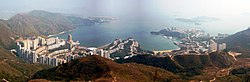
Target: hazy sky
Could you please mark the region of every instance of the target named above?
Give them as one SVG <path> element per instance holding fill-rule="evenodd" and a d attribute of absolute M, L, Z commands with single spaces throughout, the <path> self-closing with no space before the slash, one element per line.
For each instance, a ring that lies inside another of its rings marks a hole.
<path fill-rule="evenodd" d="M 211 32 L 215 31 L 216 32 L 229 33 L 231 34 L 240 31 L 249 27 L 250 25 L 250 0 L 1 0 L 0 7 L 0 18 L 7 18 L 17 13 L 22 12 L 27 12 L 33 10 L 44 10 L 63 13 L 72 14 L 83 16 L 98 15 L 115 15 L 113 16 L 119 15 L 123 15 L 138 14 L 138 16 L 143 14 L 154 15 L 159 15 L 175 22 L 172 23 L 179 24 L 183 24 L 188 26 L 185 27 L 199 27 Z M 179 25 L 174 25 L 177 26 Z"/>

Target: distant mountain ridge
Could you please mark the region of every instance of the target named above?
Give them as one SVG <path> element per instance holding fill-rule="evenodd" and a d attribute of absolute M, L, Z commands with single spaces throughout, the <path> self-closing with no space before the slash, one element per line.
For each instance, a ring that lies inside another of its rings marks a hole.
<path fill-rule="evenodd" d="M 59 33 L 65 31 L 73 30 L 73 29 L 85 26 L 92 25 L 96 24 L 96 20 L 90 19 L 91 18 L 86 18 L 71 16 L 66 16 L 62 14 L 58 13 L 53 13 L 45 11 L 39 10 L 34 10 L 27 13 L 19 13 L 7 20 L 1 20 L 0 18 L 0 46 L 4 46 L 4 48 L 10 48 L 12 40 L 10 39 L 13 38 L 17 37 L 36 36 L 46 36 Z"/>
<path fill-rule="evenodd" d="M 35 10 L 28 13 L 24 13 L 18 14 L 12 17 L 8 20 L 8 25 L 11 29 L 12 30 L 21 34 L 22 35 L 26 36 L 35 35 L 47 35 L 59 33 L 59 32 L 71 30 L 76 28 L 77 25 L 90 25 L 87 23 L 94 24 L 89 22 L 91 22 L 91 20 L 86 19 L 79 17 L 64 16 L 64 15 L 57 13 L 52 13 L 44 11 L 39 10 Z M 76 24 L 79 23 L 81 24 Z"/>
<path fill-rule="evenodd" d="M 250 28 L 247 29 L 239 32 L 238 32 L 234 34 L 223 39 L 218 41 L 219 42 L 225 42 L 227 44 L 227 48 L 234 51 L 238 52 L 242 52 L 242 57 L 250 57 L 250 53 L 249 55 L 250 51 Z"/>

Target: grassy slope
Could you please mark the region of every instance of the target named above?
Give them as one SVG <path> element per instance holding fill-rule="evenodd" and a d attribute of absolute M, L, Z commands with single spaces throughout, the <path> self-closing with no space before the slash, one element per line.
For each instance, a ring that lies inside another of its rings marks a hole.
<path fill-rule="evenodd" d="M 8 22 L 0 19 L 0 46 L 1 46 L 8 49 L 12 47 L 10 46 L 12 46 L 14 41 L 10 38 L 13 37 L 14 37 L 15 33 L 9 29 L 9 28 L 6 22 Z"/>
<path fill-rule="evenodd" d="M 60 14 L 55 13 L 51 13 L 43 11 L 42 11 L 35 10 L 28 13 L 24 13 L 18 14 L 14 16 L 8 20 L 8 24 L 11 29 L 12 30 L 18 33 L 19 33 L 24 36 L 39 35 L 48 35 L 58 33 L 64 31 L 70 30 L 74 28 L 72 24 L 69 21 L 66 16 L 64 16 Z"/>
<path fill-rule="evenodd" d="M 219 42 L 223 42 L 227 43 L 227 48 L 233 50 L 231 51 L 242 52 L 242 56 L 240 57 L 245 57 L 249 58 L 250 56 L 248 53 L 250 53 L 250 29 L 245 29 L 247 30 L 244 30 L 240 32 L 234 34 L 221 40 L 219 40 Z"/>
<path fill-rule="evenodd" d="M 11 28 L 7 25 L 7 21 L 4 20 L 0 20 L 0 78 L 4 78 L 11 81 L 15 81 L 26 80 L 36 72 L 43 69 L 43 68 L 50 67 L 48 66 L 33 64 L 29 64 L 24 62 L 20 59 L 16 57 L 9 51 L 5 49 L 10 49 L 16 47 L 14 46 L 15 44 L 11 37 L 15 37 L 15 34 L 18 34 L 16 33 L 10 29 Z"/>
<path fill-rule="evenodd" d="M 233 58 L 234 57 L 229 56 L 228 53 L 224 52 L 215 52 L 208 55 L 178 55 L 171 59 L 168 57 L 158 57 L 147 55 L 141 55 L 135 56 L 131 58 L 125 59 L 116 60 L 117 62 L 122 63 L 128 63 L 132 62 L 157 67 L 173 72 L 181 76 L 181 78 L 189 80 L 194 79 L 198 79 L 193 76 L 198 76 L 199 74 L 198 80 L 200 76 L 204 77 L 207 80 L 212 78 L 202 76 L 207 74 L 207 72 L 202 71 L 205 70 L 208 68 L 214 69 L 215 70 L 211 70 L 216 72 L 219 68 L 223 69 L 224 68 L 228 68 L 226 67 L 232 66 L 235 61 Z"/>
<path fill-rule="evenodd" d="M 200 66 L 201 67 L 208 66 L 212 66 L 212 63 L 208 55 L 178 55 L 174 57 L 174 61 L 175 60 L 181 65 L 184 67 L 195 67 Z"/>
<path fill-rule="evenodd" d="M 0 48 L 0 77 L 3 78 L 4 78 L 11 81 L 15 81 L 26 80 L 36 72 L 45 68 L 51 67 L 50 66 L 35 64 L 30 64 L 26 63 L 18 58 L 16 57 L 8 51 L 2 48 Z"/>
<path fill-rule="evenodd" d="M 44 70 L 39 72 L 35 74 L 33 78 L 35 79 L 39 79 L 58 80 L 66 80 L 64 81 L 73 80 L 79 80 L 106 81 L 111 81 L 115 79 L 119 81 L 130 82 L 148 82 L 159 81 L 159 82 L 172 80 L 175 79 L 180 79 L 180 78 L 172 73 L 162 69 L 149 66 L 144 66 L 146 65 L 132 63 L 124 64 L 118 64 L 111 60 L 103 58 L 99 56 L 91 56 L 89 57 L 81 58 L 73 61 L 48 70 Z"/>

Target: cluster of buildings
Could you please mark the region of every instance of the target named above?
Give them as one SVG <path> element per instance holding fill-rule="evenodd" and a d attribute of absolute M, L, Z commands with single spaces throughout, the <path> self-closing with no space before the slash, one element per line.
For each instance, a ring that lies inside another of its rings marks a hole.
<path fill-rule="evenodd" d="M 76 46 L 80 44 L 79 42 L 75 42 L 72 40 L 72 36 L 69 34 L 67 40 L 56 38 L 47 38 L 47 39 L 40 37 L 31 37 L 23 39 L 23 38 L 16 40 L 17 46 L 18 46 L 16 50 L 17 51 L 17 55 L 24 60 L 30 63 L 40 63 L 49 65 L 56 66 L 63 63 L 70 61 L 70 60 L 84 56 L 85 55 L 79 55 L 72 52 L 75 50 Z"/>
<path fill-rule="evenodd" d="M 212 39 L 209 41 L 209 45 L 208 52 L 212 52 L 219 51 L 226 49 L 226 43 L 220 43 L 222 44 L 217 43 L 213 40 Z"/>
<path fill-rule="evenodd" d="M 18 47 L 16 48 L 17 55 L 25 61 L 31 63 L 38 63 L 50 65 L 54 66 L 58 66 L 60 64 L 68 62 L 74 59 L 91 55 L 99 55 L 106 58 L 111 59 L 109 54 L 115 52 L 115 50 L 107 50 L 99 48 L 92 47 L 86 48 L 88 47 L 79 46 L 80 43 L 78 41 L 74 42 L 71 35 L 69 33 L 67 40 L 56 38 L 50 38 L 34 37 L 24 38 L 26 39 L 21 38 L 17 40 L 16 41 Z"/>
<path fill-rule="evenodd" d="M 225 50 L 226 48 L 226 43 L 220 43 L 222 44 L 217 43 L 213 40 L 212 39 L 209 41 L 203 41 L 197 42 L 199 41 L 183 42 L 177 42 L 175 41 L 174 43 L 181 48 L 176 50 L 166 51 L 166 50 L 160 53 L 156 53 L 154 54 L 161 57 L 170 56 L 168 57 L 173 57 L 177 55 L 207 55 L 212 52 Z"/>
<path fill-rule="evenodd" d="M 125 48 L 130 50 L 127 50 L 127 54 L 131 54 L 130 55 L 124 56 L 125 57 L 117 56 L 113 58 L 116 59 L 120 59 L 121 58 L 126 59 L 136 55 L 137 53 L 138 55 L 138 51 L 137 48 L 139 47 L 139 43 L 133 39 L 132 38 L 128 38 L 127 40 L 116 39 L 111 45 L 109 45 L 108 49 L 105 50 L 107 50 L 111 53 L 117 52 L 117 51 L 121 50 L 125 50 Z M 128 47 L 125 47 L 126 46 Z"/>
<path fill-rule="evenodd" d="M 207 47 L 208 49 L 209 45 L 207 44 L 210 44 L 206 41 L 199 42 L 195 41 L 187 42 L 187 41 L 185 42 L 174 42 L 176 45 L 180 47 L 180 48 L 179 50 L 175 50 L 171 52 L 171 54 L 178 55 L 206 55 L 208 54 L 207 50 L 208 51 Z"/>
<path fill-rule="evenodd" d="M 190 29 L 185 30 L 185 33 L 188 34 L 189 37 L 193 38 L 194 36 L 194 38 L 197 37 L 210 37 L 210 35 L 205 33 L 206 32 L 201 29 L 193 28 L 192 28 Z"/>
<path fill-rule="evenodd" d="M 110 56 L 110 51 L 98 48 L 92 47 L 88 47 L 90 48 L 85 49 L 89 52 L 88 55 L 98 55 L 105 58 L 110 59 L 111 59 Z"/>
<path fill-rule="evenodd" d="M 197 29 L 187 29 L 189 30 L 185 30 L 185 34 L 187 34 L 188 35 L 184 38 L 180 38 L 180 41 L 174 41 L 174 44 L 181 48 L 180 49 L 168 51 L 167 50 L 163 51 L 159 51 L 153 53 L 156 55 L 162 57 L 168 56 L 172 57 L 178 55 L 207 55 L 212 52 L 224 50 L 226 49 L 226 43 L 217 43 L 213 40 L 222 39 L 230 35 L 226 34 L 218 34 L 218 36 L 212 37 L 211 38 L 210 34 L 206 34 L 203 30 Z M 170 29 L 173 30 L 171 29 L 175 30 L 175 28 Z"/>
<path fill-rule="evenodd" d="M 119 59 L 121 58 L 126 59 L 131 57 L 134 56 L 139 53 L 138 49 L 137 48 L 139 47 L 139 43 L 133 39 L 131 38 L 129 38 L 125 40 L 118 39 L 114 40 L 111 44 L 104 46 L 102 47 L 104 48 L 98 48 L 92 47 L 86 48 L 88 47 L 84 48 L 77 48 L 77 50 L 85 51 L 87 51 L 82 54 L 89 55 L 98 55 L 105 58 L 114 60 L 115 59 Z M 115 55 L 111 55 L 116 52 L 122 52 L 126 53 L 124 57 L 124 54 Z"/>
<path fill-rule="evenodd" d="M 117 51 L 120 50 L 124 49 L 124 47 L 127 43 L 131 42 L 131 46 L 130 44 L 131 49 L 129 50 L 132 52 L 137 50 L 134 48 L 139 47 L 139 43 L 133 39 L 132 38 L 128 38 L 127 40 L 116 39 L 109 48 L 109 51 L 112 53 Z M 132 54 L 134 53 L 130 53 L 128 54 Z"/>

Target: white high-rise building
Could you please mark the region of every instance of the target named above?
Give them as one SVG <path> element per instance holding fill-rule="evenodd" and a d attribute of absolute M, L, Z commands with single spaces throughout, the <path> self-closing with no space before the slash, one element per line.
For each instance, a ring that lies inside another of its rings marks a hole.
<path fill-rule="evenodd" d="M 31 63 L 37 63 L 37 59 L 38 57 L 35 51 L 32 51 L 30 55 L 31 57 Z"/>
<path fill-rule="evenodd" d="M 46 59 L 44 55 L 42 55 L 38 58 L 38 62 L 42 64 L 45 64 L 45 61 Z"/>
<path fill-rule="evenodd" d="M 68 35 L 67 41 L 69 42 L 73 42 L 72 36 L 73 35 L 69 34 Z"/>
<path fill-rule="evenodd" d="M 43 37 L 38 37 L 39 41 L 39 45 L 42 46 L 46 45 L 46 39 L 42 38 Z"/>
<path fill-rule="evenodd" d="M 23 40 L 22 42 L 24 49 L 28 49 L 27 50 L 31 48 L 32 42 L 29 40 Z"/>
<path fill-rule="evenodd" d="M 56 38 L 50 38 L 46 39 L 46 41 L 47 45 L 55 44 L 56 40 Z"/>
<path fill-rule="evenodd" d="M 213 40 L 211 39 L 209 42 L 209 52 L 213 52 L 217 51 L 217 43 Z"/>
<path fill-rule="evenodd" d="M 110 55 L 109 51 L 106 51 L 105 49 L 104 53 L 104 57 L 110 59 Z"/>
<path fill-rule="evenodd" d="M 56 58 L 52 58 L 52 66 L 58 66 L 58 59 Z"/>
<path fill-rule="evenodd" d="M 52 65 L 51 59 L 52 60 L 50 57 L 46 57 L 46 64 L 48 65 Z"/>
<path fill-rule="evenodd" d="M 218 49 L 217 47 L 218 51 L 220 51 L 226 49 L 226 43 L 221 43 L 223 44 L 218 44 Z"/>
<path fill-rule="evenodd" d="M 39 40 L 40 39 L 35 39 L 33 40 L 32 41 L 32 50 L 36 50 L 38 48 Z"/>

